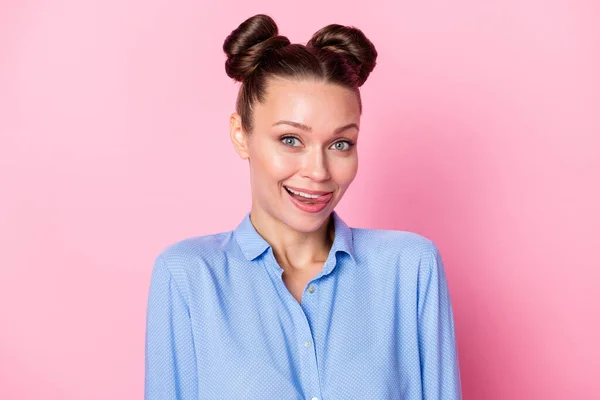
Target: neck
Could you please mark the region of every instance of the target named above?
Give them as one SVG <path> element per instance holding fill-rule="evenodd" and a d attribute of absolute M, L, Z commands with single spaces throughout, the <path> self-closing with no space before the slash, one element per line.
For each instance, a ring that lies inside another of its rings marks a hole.
<path fill-rule="evenodd" d="M 301 232 L 294 229 L 261 210 L 257 209 L 253 207 L 250 214 L 250 219 L 254 227 L 257 231 L 271 246 L 276 259 L 279 264 L 284 270 L 290 268 L 297 270 L 309 269 L 317 263 L 325 263 L 333 243 L 334 235 L 333 216 L 330 214 L 323 224 L 315 231 L 309 232 Z"/>

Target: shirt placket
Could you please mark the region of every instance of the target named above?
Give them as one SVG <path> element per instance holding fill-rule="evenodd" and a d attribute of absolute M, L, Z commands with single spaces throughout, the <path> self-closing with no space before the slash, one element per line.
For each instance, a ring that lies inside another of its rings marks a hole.
<path fill-rule="evenodd" d="M 279 288 L 284 294 L 282 297 L 286 302 L 286 306 L 291 309 L 296 327 L 297 336 L 296 341 L 297 354 L 301 364 L 299 374 L 301 378 L 306 400 L 322 400 L 316 350 L 315 337 L 312 333 L 316 331 L 312 325 L 317 321 L 318 299 L 319 294 L 317 289 L 318 285 L 315 280 L 311 281 L 307 286 L 303 292 L 302 305 L 300 305 L 289 291 L 281 278 L 282 270 L 277 270 L 279 274 L 278 284 Z M 269 253 L 270 262 L 278 269 L 279 267 L 271 251 Z"/>
<path fill-rule="evenodd" d="M 314 279 L 307 284 L 303 293 L 302 304 L 297 303 L 302 312 L 306 321 L 310 338 L 304 342 L 306 362 L 306 368 L 310 373 L 309 379 L 313 392 L 307 393 L 310 400 L 322 400 L 317 352 L 318 346 L 318 336 L 314 333 L 318 332 L 316 324 L 318 320 L 319 300 L 318 279 Z"/>

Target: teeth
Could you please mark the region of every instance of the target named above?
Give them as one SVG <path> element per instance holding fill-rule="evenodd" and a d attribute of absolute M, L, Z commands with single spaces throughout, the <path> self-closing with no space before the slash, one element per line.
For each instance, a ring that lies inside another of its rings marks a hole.
<path fill-rule="evenodd" d="M 315 199 L 321 196 L 322 195 L 313 195 L 295 191 L 287 187 L 285 188 L 294 194 L 307 198 Z"/>

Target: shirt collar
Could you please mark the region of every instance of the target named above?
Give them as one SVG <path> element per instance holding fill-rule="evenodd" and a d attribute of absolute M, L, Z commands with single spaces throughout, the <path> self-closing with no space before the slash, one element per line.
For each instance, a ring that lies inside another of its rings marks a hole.
<path fill-rule="evenodd" d="M 256 231 L 250 219 L 250 212 L 248 212 L 239 224 L 234 231 L 234 237 L 246 259 L 250 261 L 261 255 L 266 249 L 270 247 L 269 243 Z M 331 251 L 334 256 L 339 251 L 345 252 L 355 261 L 352 233 L 351 229 L 335 211 L 332 211 L 335 231 L 334 240 Z"/>

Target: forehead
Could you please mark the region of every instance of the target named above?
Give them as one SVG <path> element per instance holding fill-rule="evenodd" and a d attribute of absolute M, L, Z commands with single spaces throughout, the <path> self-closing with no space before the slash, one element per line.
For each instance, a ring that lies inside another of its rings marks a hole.
<path fill-rule="evenodd" d="M 294 81 L 279 79 L 273 79 L 268 82 L 265 102 L 256 106 L 255 111 L 255 122 L 262 125 L 272 123 L 282 119 L 290 120 L 307 124 L 318 130 L 332 131 L 338 127 L 350 123 L 359 124 L 360 113 L 357 95 L 353 90 L 334 84 L 315 81 Z"/>

